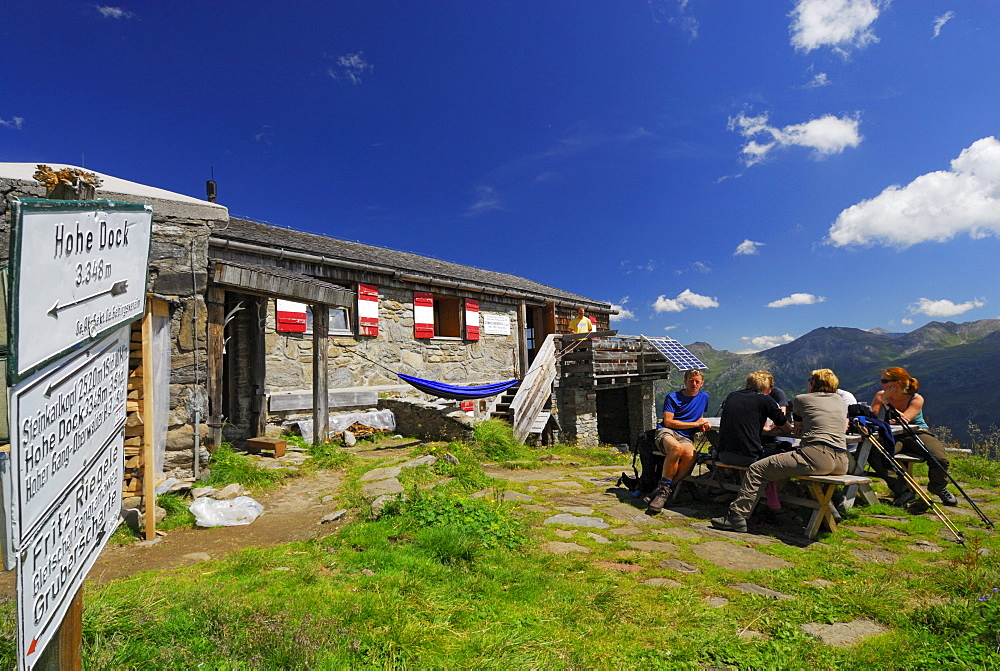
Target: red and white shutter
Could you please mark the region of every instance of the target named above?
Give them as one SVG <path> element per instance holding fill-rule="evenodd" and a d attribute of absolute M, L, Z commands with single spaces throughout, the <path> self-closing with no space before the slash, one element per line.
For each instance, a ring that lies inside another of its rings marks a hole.
<path fill-rule="evenodd" d="M 360 332 L 361 335 L 370 336 L 377 336 L 379 332 L 379 296 L 377 286 L 368 284 L 358 284 L 358 309 Z"/>
<path fill-rule="evenodd" d="M 466 298 L 464 302 L 465 304 L 465 332 L 467 340 L 478 341 L 480 337 L 479 305 L 477 300 Z"/>
<path fill-rule="evenodd" d="M 414 291 L 413 307 L 414 315 L 414 338 L 434 338 L 434 323 L 433 300 L 432 293 Z"/>
<path fill-rule="evenodd" d="M 280 333 L 303 333 L 306 331 L 307 319 L 307 308 L 306 304 L 280 299 L 276 299 L 276 331 Z"/>

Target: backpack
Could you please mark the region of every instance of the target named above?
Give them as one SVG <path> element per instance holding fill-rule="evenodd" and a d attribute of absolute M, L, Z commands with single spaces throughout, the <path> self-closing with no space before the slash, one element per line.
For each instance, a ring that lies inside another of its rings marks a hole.
<path fill-rule="evenodd" d="M 662 471 L 664 456 L 660 454 L 655 441 L 657 429 L 650 429 L 640 433 L 634 442 L 631 449 L 633 456 L 632 466 L 635 477 L 630 476 L 623 472 L 618 481 L 618 485 L 623 485 L 631 491 L 636 492 L 648 493 L 653 491 L 659 483 Z M 637 460 L 641 468 L 641 473 L 636 466 Z"/>

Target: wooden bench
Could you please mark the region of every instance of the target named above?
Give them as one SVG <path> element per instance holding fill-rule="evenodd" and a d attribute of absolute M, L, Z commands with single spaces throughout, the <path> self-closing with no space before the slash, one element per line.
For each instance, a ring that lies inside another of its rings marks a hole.
<path fill-rule="evenodd" d="M 811 540 L 815 538 L 822 526 L 832 532 L 837 530 L 837 525 L 831 501 L 837 486 L 861 485 L 870 483 L 870 479 L 864 476 L 848 475 L 812 475 L 810 476 L 796 476 L 790 479 L 804 484 L 811 498 L 805 498 L 786 493 L 779 493 L 779 500 L 784 503 L 806 507 L 813 511 L 806 527 L 806 536 Z M 702 472 L 688 476 L 684 481 L 730 491 L 739 491 L 741 484 L 726 482 L 718 478 L 724 468 L 739 472 L 745 472 L 748 467 L 730 465 L 715 461 L 705 461 L 702 465 Z M 763 486 L 758 493 L 754 505 L 759 501 L 763 494 Z M 705 466 L 713 466 L 713 471 L 705 473 Z"/>

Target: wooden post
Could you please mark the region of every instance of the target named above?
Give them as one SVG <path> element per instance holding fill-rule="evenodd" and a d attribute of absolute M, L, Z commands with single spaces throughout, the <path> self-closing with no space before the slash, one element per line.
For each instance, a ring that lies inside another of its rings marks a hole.
<path fill-rule="evenodd" d="M 145 508 L 145 540 L 152 540 L 156 537 L 155 520 L 156 497 L 155 493 L 154 444 L 155 435 L 154 416 L 157 399 L 155 398 L 153 374 L 153 356 L 152 341 L 153 335 L 152 322 L 157 302 L 165 312 L 167 306 L 159 301 L 149 300 L 141 326 L 142 340 L 142 364 L 143 404 L 140 414 L 143 420 L 143 493 Z M 159 399 L 163 402 L 168 402 L 168 399 Z"/>
<path fill-rule="evenodd" d="M 324 304 L 313 304 L 312 308 L 313 316 L 313 411 L 314 445 L 329 440 L 329 408 L 328 385 L 328 345 L 329 307 Z"/>
<path fill-rule="evenodd" d="M 42 652 L 34 668 L 39 671 L 80 671 L 82 667 L 82 594 L 83 590 L 82 585 L 77 591 L 71 602 L 68 610 L 54 637 Z"/>
<path fill-rule="evenodd" d="M 209 406 L 208 425 L 210 429 L 210 452 L 214 454 L 222 440 L 223 361 L 225 305 L 225 290 L 215 287 L 209 287 L 207 294 L 207 306 L 208 336 L 207 345 L 208 367 L 208 385 Z"/>
<path fill-rule="evenodd" d="M 516 374 L 518 377 L 523 378 L 526 374 L 529 365 L 528 360 L 529 358 L 526 337 L 527 339 L 527 307 L 523 299 L 519 302 L 518 309 L 518 340 L 520 359 Z M 537 332 L 536 333 L 536 348 L 538 347 Z"/>

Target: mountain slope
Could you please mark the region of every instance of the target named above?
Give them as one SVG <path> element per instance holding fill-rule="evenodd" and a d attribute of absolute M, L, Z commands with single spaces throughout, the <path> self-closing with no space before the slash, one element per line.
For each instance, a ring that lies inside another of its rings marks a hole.
<path fill-rule="evenodd" d="M 747 373 L 760 369 L 771 371 L 780 387 L 790 396 L 805 391 L 805 383 L 811 371 L 818 368 L 831 368 L 838 374 L 842 387 L 855 393 L 859 401 L 869 402 L 878 388 L 877 380 L 882 370 L 893 365 L 905 367 L 920 382 L 920 392 L 926 397 L 928 422 L 949 427 L 957 438 L 965 438 L 970 421 L 985 429 L 1000 421 L 1000 346 L 1000 318 L 957 324 L 953 322 L 932 322 L 909 333 L 900 334 L 839 327 L 818 328 L 789 343 L 753 354 L 739 355 L 698 342 L 687 347 L 707 364 L 705 390 L 711 395 L 710 412 L 715 412 L 728 393 L 742 387 Z M 673 378 L 657 395 L 660 403 L 664 393 L 681 384 Z"/>

